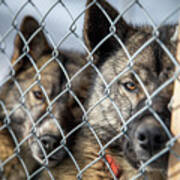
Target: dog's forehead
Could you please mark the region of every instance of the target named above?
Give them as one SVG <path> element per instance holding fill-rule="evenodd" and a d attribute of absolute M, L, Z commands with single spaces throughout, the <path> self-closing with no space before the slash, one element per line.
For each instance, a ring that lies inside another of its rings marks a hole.
<path fill-rule="evenodd" d="M 118 51 L 117 52 L 112 59 L 113 59 L 116 65 L 117 69 L 120 69 L 117 71 L 121 71 L 127 67 L 131 68 L 131 66 L 133 70 L 140 69 L 140 68 L 143 69 L 148 70 L 146 69 L 151 69 L 151 71 L 155 71 L 156 65 L 156 60 L 153 53 L 153 47 L 151 46 L 146 47 L 146 48 L 141 50 L 136 56 L 135 54 L 137 53 L 138 49 L 139 48 L 133 47 L 137 45 L 135 43 L 134 46 L 130 45 L 127 46 L 127 49 L 129 53 L 129 58 L 128 56 L 123 49 L 121 49 Z M 133 66 L 130 65 L 132 64 Z"/>
<path fill-rule="evenodd" d="M 60 81 L 61 75 L 60 77 L 61 71 L 61 70 L 57 62 L 53 61 L 48 63 L 49 57 L 45 57 L 45 58 L 39 60 L 35 67 L 32 65 L 27 69 L 19 73 L 17 77 L 18 82 L 21 84 L 21 88 L 24 90 L 25 90 L 30 87 L 32 83 L 36 84 L 31 88 L 38 90 L 42 88 L 39 87 L 42 85 L 42 87 L 46 90 L 48 95 L 50 95 L 52 91 L 54 92 L 59 91 L 59 89 L 58 85 Z"/>
<path fill-rule="evenodd" d="M 165 44 L 167 48 L 167 50 L 162 48 L 159 43 L 155 41 L 151 41 L 152 37 L 152 35 L 148 33 L 136 33 L 126 41 L 125 46 L 126 50 L 123 49 L 125 48 L 120 48 L 114 53 L 113 57 L 111 57 L 115 63 L 116 68 L 117 67 L 118 71 L 122 71 L 124 69 L 129 66 L 130 67 L 131 66 L 133 70 L 140 69 L 140 67 L 145 69 L 145 70 L 149 69 L 153 72 L 157 73 L 157 75 L 165 69 L 168 68 L 173 67 L 172 59 L 168 56 L 168 52 L 170 52 L 175 55 L 175 47 L 171 45 L 172 46 Z"/>
<path fill-rule="evenodd" d="M 34 77 L 40 76 L 41 81 L 42 80 L 45 79 L 49 80 L 46 78 L 53 78 L 51 77 L 56 75 L 54 74 L 57 74 L 61 69 L 57 62 L 53 59 L 51 58 L 53 57 L 46 55 L 48 56 L 45 56 L 40 59 L 36 62 L 36 65 L 32 65 L 26 72 L 23 72 L 27 74 L 31 74 L 32 79 Z"/>

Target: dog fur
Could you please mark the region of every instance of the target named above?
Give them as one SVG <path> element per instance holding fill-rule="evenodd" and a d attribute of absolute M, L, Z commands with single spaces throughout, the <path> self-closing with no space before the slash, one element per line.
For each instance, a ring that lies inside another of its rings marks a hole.
<path fill-rule="evenodd" d="M 75 144 L 73 148 L 72 153 L 80 169 L 86 170 L 81 173 L 81 179 L 92 179 L 96 180 L 105 179 L 112 179 L 116 178 L 110 172 L 107 161 L 103 155 L 100 157 L 99 152 L 102 150 L 93 133 L 90 129 L 93 128 L 103 146 L 110 142 L 114 137 L 122 133 L 123 121 L 127 121 L 134 114 L 141 110 L 145 104 L 146 96 L 142 87 L 133 74 L 131 70 L 135 71 L 145 86 L 150 95 L 160 86 L 168 80 L 173 74 L 174 70 L 174 66 L 172 62 L 156 41 L 153 41 L 136 56 L 133 61 L 133 68 L 122 75 L 110 86 L 110 90 L 106 92 L 106 85 L 98 75 L 95 80 L 94 86 L 91 90 L 91 95 L 89 99 L 88 108 L 94 107 L 88 113 L 87 121 L 80 131 L 77 135 Z M 131 56 L 144 44 L 152 38 L 153 31 L 152 27 L 132 28 L 121 18 L 117 21 L 114 28 L 110 28 L 110 23 L 101 10 L 100 6 L 105 10 L 109 17 L 113 20 L 118 16 L 118 12 L 109 5 L 106 1 L 100 0 L 96 2 L 88 0 L 86 13 L 85 17 L 84 34 L 85 43 L 90 51 L 94 51 L 93 57 L 95 62 L 100 62 L 101 66 L 100 70 L 107 84 L 112 82 L 114 78 L 124 71 L 129 63 L 127 56 L 116 37 L 119 37 L 126 47 Z M 140 149 L 135 136 L 138 129 L 142 126 L 154 126 L 162 133 L 165 142 L 168 139 L 165 134 L 164 130 L 154 116 L 146 109 L 141 116 L 137 116 L 132 123 L 129 123 L 127 132 L 109 144 L 104 153 L 109 154 L 113 157 L 120 166 L 122 173 L 119 180 L 130 179 L 138 174 L 138 169 L 141 164 L 140 156 L 145 157 L 147 153 Z M 159 115 L 163 119 L 163 123 L 169 128 L 170 118 L 170 113 L 167 107 L 172 94 L 172 84 L 170 84 L 160 92 L 159 97 L 155 97 L 152 101 L 152 107 Z M 167 154 L 158 159 L 147 167 L 143 175 L 137 179 L 144 179 L 144 175 L 149 179 L 165 179 L 166 164 L 167 160 Z M 55 179 L 77 179 L 78 171 L 70 158 L 64 161 L 64 163 L 50 170 Z M 158 39 L 162 41 L 174 56 L 177 44 L 169 42 L 175 30 L 175 26 L 164 26 L 159 29 Z M 134 91 L 127 90 L 126 86 L 128 82 L 133 82 L 136 87 Z M 39 179 L 50 179 L 48 171 L 44 171 Z M 96 50 L 94 49 L 104 37 L 107 37 L 111 32 L 112 36 L 107 38 Z M 119 116 L 118 111 L 114 108 L 115 104 L 119 109 L 122 115 L 123 119 Z M 91 162 L 97 162 L 92 165 L 88 166 Z M 158 146 L 158 151 L 162 149 Z M 112 32 L 114 30 L 114 35 Z M 101 102 L 97 105 L 95 104 Z M 157 153 L 157 151 L 152 154 Z"/>

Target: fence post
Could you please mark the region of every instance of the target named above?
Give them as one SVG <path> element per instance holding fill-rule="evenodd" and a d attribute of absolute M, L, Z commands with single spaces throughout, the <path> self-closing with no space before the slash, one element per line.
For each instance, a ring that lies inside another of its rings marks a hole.
<path fill-rule="evenodd" d="M 174 89 L 173 100 L 172 109 L 171 126 L 171 131 L 174 137 L 180 135 L 180 74 L 178 77 L 178 81 L 177 78 L 174 83 Z M 172 151 L 173 151 L 179 156 L 177 157 L 171 153 L 170 154 L 169 158 L 168 171 L 168 180 L 180 180 L 180 137 L 179 137 L 176 142 L 174 146 L 172 147 Z M 176 56 L 179 63 L 180 63 L 180 30 L 178 33 L 177 54 L 176 55 Z M 178 30 L 180 28 L 180 24 L 179 26 Z"/>

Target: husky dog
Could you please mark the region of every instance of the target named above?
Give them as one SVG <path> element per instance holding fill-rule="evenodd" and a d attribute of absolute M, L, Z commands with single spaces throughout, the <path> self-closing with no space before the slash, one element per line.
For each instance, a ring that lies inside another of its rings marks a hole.
<path fill-rule="evenodd" d="M 43 164 L 50 167 L 59 163 L 66 157 L 66 148 L 70 149 L 73 145 L 73 140 L 75 136 L 76 132 L 71 135 L 73 136 L 65 137 L 80 122 L 83 112 L 79 104 L 83 104 L 88 95 L 87 91 L 90 85 L 91 71 L 89 67 L 84 68 L 86 71 L 80 70 L 87 62 L 83 55 L 72 52 L 60 51 L 62 52 L 56 52 L 52 55 L 53 51 L 48 42 L 39 23 L 33 18 L 27 15 L 23 21 L 20 28 L 20 32 L 16 37 L 14 47 L 14 52 L 12 58 L 12 62 L 14 70 L 11 77 L 2 87 L 0 94 L 0 101 L 2 105 L 0 108 L 0 118 L 2 126 L 6 125 L 7 129 L 5 128 L 2 132 L 0 129 L 0 137 L 7 137 L 9 145 L 7 146 L 6 140 L 2 138 L 0 152 L 0 159 L 4 162 L 7 160 L 8 156 L 18 155 L 8 161 L 9 163 L 5 163 L 4 169 L 4 173 L 8 180 L 23 179 L 27 176 L 25 169 L 26 168 L 30 176 L 41 164 Z M 46 158 L 50 152 L 60 146 L 61 144 L 62 148 L 57 150 L 50 158 Z M 37 131 L 42 124 L 46 124 L 46 131 L 44 128 L 43 132 Z M 55 137 L 49 132 L 56 130 L 56 134 Z M 13 160 L 15 165 L 10 165 Z M 73 82 L 70 81 L 73 76 Z M 20 146 L 16 146 L 18 142 Z M 7 151 L 3 150 L 7 147 Z M 9 167 L 10 171 L 6 171 Z M 56 129 L 52 126 L 58 127 Z"/>
<path fill-rule="evenodd" d="M 138 179 L 144 179 L 145 175 L 151 180 L 156 179 L 160 180 L 165 178 L 165 174 L 167 163 L 167 153 L 162 155 L 151 162 L 147 161 L 153 157 L 164 148 L 168 139 L 168 135 L 165 129 L 169 129 L 170 119 L 170 113 L 168 106 L 172 93 L 172 83 L 165 84 L 169 78 L 173 76 L 174 66 L 170 58 L 162 47 L 166 47 L 175 56 L 176 43 L 169 42 L 175 31 L 175 26 L 164 26 L 158 29 L 155 33 L 151 27 L 136 28 L 128 25 L 122 18 L 118 18 L 119 13 L 105 1 L 101 0 L 94 1 L 88 0 L 84 28 L 84 39 L 89 51 L 93 52 L 94 62 L 98 61 L 101 65 L 100 72 L 96 77 L 87 106 L 88 112 L 84 122 L 85 124 L 77 135 L 73 149 L 73 155 L 80 168 L 76 167 L 73 160 L 69 158 L 57 167 L 50 169 L 54 178 L 60 180 L 65 179 L 69 179 L 73 180 L 78 178 L 98 180 L 103 179 L 130 179 L 138 174 L 138 170 L 143 163 L 147 163 L 145 171 Z M 114 159 L 119 166 L 114 170 L 107 158 L 108 153 Z M 39 179 L 50 179 L 49 174 L 45 170 Z M 45 125 L 41 125 L 41 131 L 45 129 Z M 120 173 L 114 172 L 119 169 Z M 159 88 L 164 84 L 164 88 Z M 154 41 L 155 37 L 159 40 Z M 110 18 L 114 23 L 110 22 Z M 161 42 L 161 47 L 158 43 Z"/>
<path fill-rule="evenodd" d="M 174 56 L 177 44 L 172 44 L 170 40 L 175 30 L 175 26 L 165 26 L 158 29 L 159 34 L 154 33 L 150 27 L 138 28 L 132 28 L 127 25 L 125 21 L 121 18 L 114 24 L 114 28 L 110 27 L 110 23 L 104 15 L 99 6 L 105 9 L 109 17 L 113 20 L 118 16 L 116 11 L 111 8 L 104 2 L 100 0 L 89 8 L 89 13 L 87 10 L 86 18 L 87 24 L 85 38 L 88 42 L 90 51 L 105 37 L 110 33 L 112 34 L 95 53 L 94 55 L 105 60 L 105 62 L 101 68 L 102 78 L 98 75 L 95 81 L 88 107 L 92 109 L 89 113 L 88 120 L 103 145 L 109 143 L 108 149 L 115 148 L 122 152 L 124 157 L 129 162 L 131 167 L 138 169 L 142 163 L 146 163 L 151 158 L 163 149 L 169 137 L 163 125 L 168 129 L 170 122 L 170 113 L 168 109 L 168 104 L 172 94 L 172 83 L 161 90 L 159 87 L 172 77 L 174 70 L 174 66 L 171 60 L 165 51 L 158 42 L 163 43 Z M 149 163 L 146 170 L 151 172 L 165 170 L 167 163 L 167 153 Z M 131 60 L 120 44 L 120 40 L 126 48 L 130 56 L 135 58 Z M 158 38 L 147 45 L 144 44 L 151 40 L 153 36 Z M 117 139 L 110 143 L 113 137 Z M 138 50 L 144 45 L 141 51 Z M 159 119 L 163 120 L 161 124 Z M 118 38 L 121 38 L 118 43 Z M 119 133 L 119 138 L 116 137 Z M 122 168 L 126 171 L 123 167 L 122 163 Z"/>

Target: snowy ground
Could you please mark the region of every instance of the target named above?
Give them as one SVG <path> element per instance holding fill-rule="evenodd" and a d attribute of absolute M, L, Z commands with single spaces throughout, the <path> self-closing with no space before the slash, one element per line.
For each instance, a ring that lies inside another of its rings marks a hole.
<path fill-rule="evenodd" d="M 12 29 L 11 25 L 14 18 L 17 13 L 16 23 L 19 24 L 24 16 L 29 14 L 33 16 L 37 19 L 41 19 L 41 17 L 36 9 L 36 6 L 42 15 L 42 16 L 46 14 L 56 1 L 57 0 L 40 0 L 32 1 L 35 3 L 35 7 L 30 4 L 25 5 L 26 0 L 17 1 L 5 0 L 5 1 L 9 8 L 3 4 L 0 0 L 0 46 L 5 52 L 5 54 L 0 52 L 0 82 L 8 72 L 7 61 L 11 59 L 12 54 L 14 37 L 16 33 L 16 31 Z M 46 19 L 46 28 L 56 45 L 61 41 L 64 36 L 69 32 L 69 28 L 73 21 L 63 6 L 59 3 L 48 15 Z M 160 25 L 163 20 L 172 10 L 177 9 L 180 5 L 179 0 L 144 0 L 140 0 L 145 9 L 151 16 L 152 20 L 155 24 Z M 137 5 L 133 5 L 126 13 L 124 17 L 128 23 L 135 25 L 151 24 L 151 21 L 144 15 L 144 11 Z M 80 14 L 82 13 L 85 8 L 85 0 L 64 0 L 65 7 L 68 9 L 74 19 Z M 84 51 L 83 47 L 79 40 L 74 35 L 70 35 L 63 43 L 59 48 L 72 49 L 76 51 Z M 109 2 L 121 12 L 123 12 L 123 10 L 126 6 L 134 0 L 131 0 L 114 0 L 109 0 Z M 84 14 L 76 21 L 76 33 L 82 40 L 82 31 Z M 179 13 L 176 14 L 166 21 L 165 23 L 169 24 L 176 23 L 178 19 Z M 26 6 L 22 9 L 20 8 L 24 5 Z"/>

